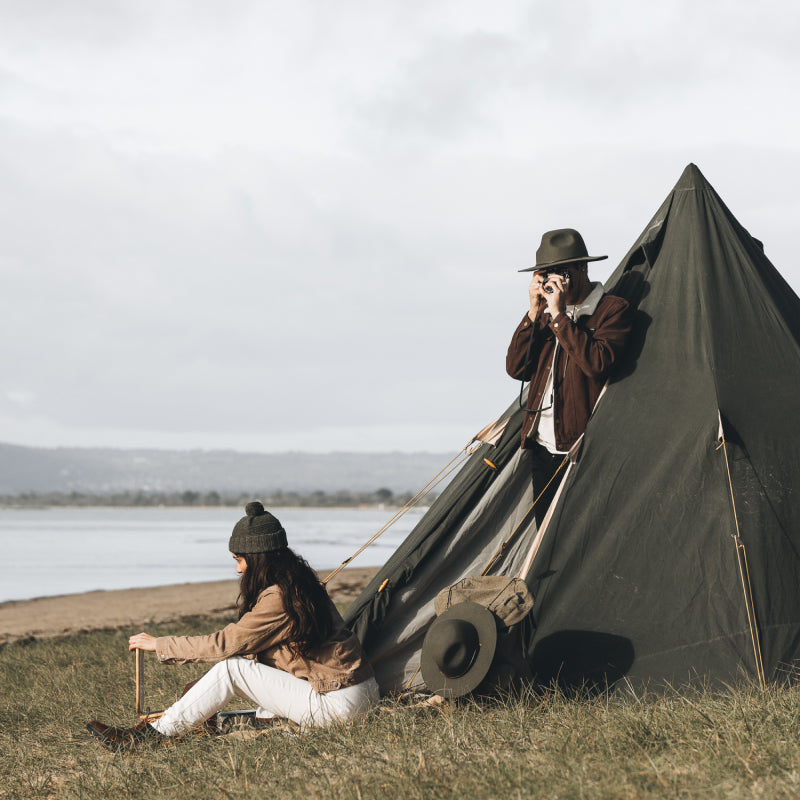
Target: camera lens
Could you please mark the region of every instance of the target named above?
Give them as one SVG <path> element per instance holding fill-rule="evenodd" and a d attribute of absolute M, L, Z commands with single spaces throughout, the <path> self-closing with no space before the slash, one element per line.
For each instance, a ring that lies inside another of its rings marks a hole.
<path fill-rule="evenodd" d="M 552 276 L 556 275 L 562 278 L 565 288 L 570 284 L 570 274 L 568 270 L 563 270 L 547 274 L 544 279 L 545 284 Z M 553 286 L 549 285 L 544 285 L 543 288 L 546 293 L 552 294 L 554 290 Z"/>

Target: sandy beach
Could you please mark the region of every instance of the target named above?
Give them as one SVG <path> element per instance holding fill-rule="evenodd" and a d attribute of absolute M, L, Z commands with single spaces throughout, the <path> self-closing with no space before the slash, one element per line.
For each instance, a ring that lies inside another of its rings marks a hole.
<path fill-rule="evenodd" d="M 183 617 L 232 614 L 239 587 L 235 579 L 214 582 L 183 584 L 157 587 L 93 592 L 2 603 L 0 607 L 0 643 L 33 637 L 44 638 L 100 629 L 115 628 L 139 629 L 146 624 L 178 621 Z M 378 567 L 344 569 L 327 586 L 332 599 L 341 607 L 354 599 L 377 571 Z M 328 573 L 320 572 L 322 578 Z"/>

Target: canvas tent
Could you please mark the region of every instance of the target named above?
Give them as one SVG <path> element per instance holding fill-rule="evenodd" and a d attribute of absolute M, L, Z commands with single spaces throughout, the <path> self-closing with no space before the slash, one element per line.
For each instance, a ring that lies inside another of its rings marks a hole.
<path fill-rule="evenodd" d="M 433 618 L 435 594 L 463 577 L 480 574 L 508 538 L 512 539 L 489 572 L 523 577 L 537 598 L 525 655 L 538 678 L 574 681 L 627 677 L 633 684 L 678 685 L 696 676 L 724 682 L 747 676 L 769 681 L 782 676 L 800 652 L 800 301 L 767 258 L 761 245 L 740 225 L 695 165 L 690 165 L 605 286 L 637 307 L 636 325 L 626 356 L 596 407 L 576 459 L 569 466 L 540 532 L 530 512 L 532 495 L 525 454 L 518 441 L 522 415 L 517 399 L 505 413 L 506 428 L 496 447 L 483 443 L 349 610 L 346 620 L 362 639 L 384 692 L 422 684 L 417 670 L 422 639 Z"/>

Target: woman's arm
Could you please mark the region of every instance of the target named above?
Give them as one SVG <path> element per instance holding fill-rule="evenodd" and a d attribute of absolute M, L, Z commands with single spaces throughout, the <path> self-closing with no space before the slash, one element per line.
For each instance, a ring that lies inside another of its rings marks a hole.
<path fill-rule="evenodd" d="M 255 654 L 286 640 L 290 622 L 283 605 L 281 594 L 277 587 L 270 587 L 261 593 L 253 609 L 242 616 L 239 620 L 212 634 L 196 636 L 170 636 L 160 637 L 155 640 L 154 649 L 161 663 L 174 664 L 215 661 L 235 655 L 248 655 Z"/>

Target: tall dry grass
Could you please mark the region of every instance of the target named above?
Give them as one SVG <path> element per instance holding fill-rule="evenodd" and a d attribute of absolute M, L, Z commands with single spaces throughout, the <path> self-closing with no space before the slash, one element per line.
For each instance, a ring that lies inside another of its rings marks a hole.
<path fill-rule="evenodd" d="M 627 691 L 570 697 L 551 691 L 452 704 L 442 711 L 418 710 L 384 701 L 378 713 L 358 722 L 328 729 L 311 729 L 294 738 L 276 732 L 248 736 L 189 737 L 174 745 L 149 747 L 131 754 L 113 754 L 101 748 L 83 729 L 89 718 L 128 724 L 133 722 L 134 677 L 132 656 L 126 650 L 127 632 L 101 632 L 4 646 L 0 652 L 0 798 L 264 798 L 412 798 L 614 798 L 797 798 L 800 794 L 800 687 L 775 685 L 765 690 L 746 684 L 722 691 L 702 689 L 642 697 Z M 155 708 L 168 704 L 202 667 L 158 667 L 152 659 L 148 662 L 148 695 Z M 200 621 L 183 627 L 190 634 L 211 630 L 214 622 Z"/>

